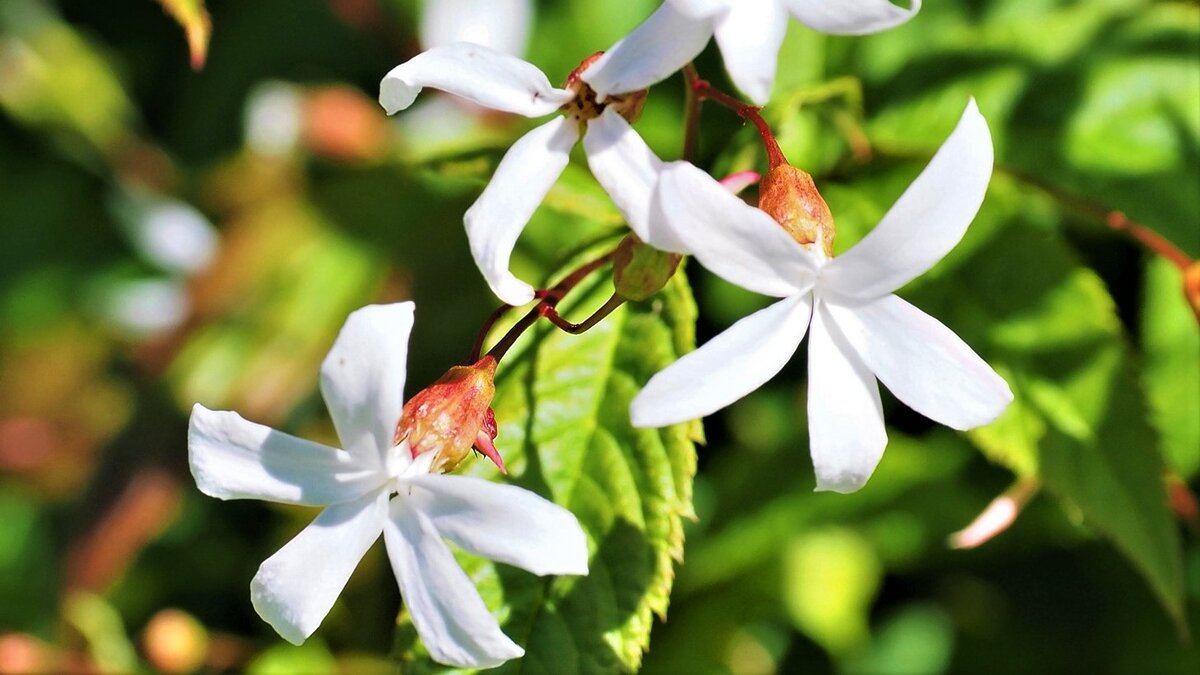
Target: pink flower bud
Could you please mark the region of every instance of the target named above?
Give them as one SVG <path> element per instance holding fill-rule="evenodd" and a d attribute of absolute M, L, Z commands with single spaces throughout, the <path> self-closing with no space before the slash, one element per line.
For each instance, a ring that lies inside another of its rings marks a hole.
<path fill-rule="evenodd" d="M 811 176 L 802 170 L 788 164 L 782 164 L 771 169 L 762 179 L 760 190 L 759 208 L 774 219 L 797 241 L 803 245 L 818 245 L 827 257 L 832 257 L 832 247 L 835 231 L 832 215 L 826 203 L 819 193 Z"/>
<path fill-rule="evenodd" d="M 495 393 L 494 376 L 497 363 L 495 358 L 486 356 L 472 366 L 454 366 L 434 383 L 411 398 L 404 406 L 394 439 L 397 444 L 407 439 L 413 457 L 426 453 L 436 453 L 430 472 L 443 473 L 451 471 L 459 465 L 473 447 L 497 464 L 503 474 L 507 471 L 493 443 L 497 430 L 494 413 L 490 405 Z"/>

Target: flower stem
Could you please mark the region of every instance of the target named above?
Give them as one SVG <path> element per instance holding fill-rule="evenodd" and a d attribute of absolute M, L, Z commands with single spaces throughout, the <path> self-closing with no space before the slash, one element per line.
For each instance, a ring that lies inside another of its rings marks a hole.
<path fill-rule="evenodd" d="M 713 87 L 708 81 L 701 79 L 697 76 L 688 76 L 691 90 L 699 101 L 711 100 L 733 111 L 745 120 L 755 125 L 761 137 L 768 159 L 769 168 L 775 168 L 788 163 L 777 141 L 765 119 L 761 116 L 759 107 L 746 104 L 727 94 Z"/>
<path fill-rule="evenodd" d="M 554 306 L 544 302 L 538 306 L 538 310 L 554 325 L 569 334 L 581 334 L 595 326 L 624 303 L 627 299 L 615 292 L 604 305 L 581 323 L 571 323 L 562 317 Z"/>
<path fill-rule="evenodd" d="M 681 155 L 682 159 L 689 162 L 694 160 L 698 145 L 699 123 L 703 100 L 697 88 L 697 83 L 702 81 L 694 65 L 690 62 L 682 68 L 685 81 L 685 124 L 683 146 Z"/>
<path fill-rule="evenodd" d="M 611 251 L 581 266 L 569 274 L 553 287 L 538 292 L 539 303 L 517 322 L 486 354 L 500 361 L 519 337 L 543 316 L 549 317 L 550 311 L 566 325 L 576 327 L 576 330 L 567 332 L 583 332 L 593 326 L 614 310 L 616 306 L 604 311 L 608 304 L 581 324 L 570 324 L 557 315 L 556 305 L 571 290 L 596 270 L 611 262 L 615 252 Z M 472 356 L 477 356 L 482 347 L 484 337 L 495 321 L 512 307 L 505 305 L 494 312 L 481 330 L 476 342 L 479 346 Z"/>

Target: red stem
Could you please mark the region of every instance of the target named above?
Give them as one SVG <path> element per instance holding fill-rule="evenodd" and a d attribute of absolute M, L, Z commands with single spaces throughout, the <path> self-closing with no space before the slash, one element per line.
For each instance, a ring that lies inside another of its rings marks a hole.
<path fill-rule="evenodd" d="M 760 135 L 768 157 L 769 168 L 775 168 L 788 163 L 777 141 L 765 119 L 761 116 L 759 107 L 746 104 L 727 94 L 713 87 L 708 81 L 700 79 L 693 68 L 690 74 L 685 68 L 685 75 L 690 83 L 698 101 L 711 100 L 733 111 L 745 120 L 755 125 Z"/>

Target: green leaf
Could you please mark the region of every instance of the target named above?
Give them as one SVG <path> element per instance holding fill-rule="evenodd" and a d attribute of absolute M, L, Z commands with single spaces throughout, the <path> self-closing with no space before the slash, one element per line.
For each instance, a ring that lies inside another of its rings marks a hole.
<path fill-rule="evenodd" d="M 1058 239 L 1012 224 L 945 281 L 921 287 L 914 304 L 945 322 L 997 367 L 1011 385 L 1017 400 L 995 424 L 968 433 L 988 456 L 1022 475 L 1039 474 L 1045 486 L 1095 530 L 1109 539 L 1137 568 L 1173 619 L 1183 623 L 1183 584 L 1181 542 L 1167 505 L 1158 437 L 1147 421 L 1147 403 L 1137 380 L 1133 360 L 1114 306 L 1100 278 L 1078 264 Z"/>
<path fill-rule="evenodd" d="M 1200 387 L 1200 329 L 1183 295 L 1181 275 L 1177 268 L 1160 258 L 1154 258 L 1147 269 L 1142 320 L 1142 345 L 1145 352 L 1143 378 L 1151 404 L 1151 421 L 1162 436 L 1165 456 L 1170 466 L 1185 479 L 1193 478 L 1200 469 Z"/>
<path fill-rule="evenodd" d="M 662 429 L 634 429 L 629 422 L 628 405 L 648 378 L 694 346 L 695 307 L 683 275 L 678 273 L 665 290 L 647 302 L 627 305 L 584 335 L 571 336 L 544 325 L 530 332 L 501 364 L 494 407 L 501 430 L 496 442 L 510 469 L 509 480 L 568 507 L 579 519 L 590 539 L 590 574 L 584 577 L 539 578 L 517 569 L 465 555 L 459 558 L 490 607 L 498 613 L 504 632 L 527 649 L 525 658 L 502 665 L 498 672 L 606 673 L 636 670 L 647 646 L 654 615 L 665 617 L 676 562 L 682 555 L 684 517 L 692 517 L 692 484 L 696 460 L 693 439 L 698 437 L 698 424 L 684 424 Z M 438 670 L 423 651 L 406 616 L 402 612 L 396 645 L 411 672 Z M 610 279 L 602 278 L 569 308 L 582 315 L 601 305 L 611 292 Z M 470 472 L 494 477 L 494 469 L 482 462 L 473 462 Z"/>

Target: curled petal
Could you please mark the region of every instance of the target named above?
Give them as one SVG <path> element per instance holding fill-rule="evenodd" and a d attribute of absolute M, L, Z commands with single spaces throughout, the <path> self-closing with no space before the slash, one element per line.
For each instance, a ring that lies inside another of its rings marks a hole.
<path fill-rule="evenodd" d="M 258 499 L 282 503 L 317 506 L 354 501 L 383 482 L 377 465 L 337 449 L 301 439 L 246 420 L 234 412 L 208 410 L 197 403 L 191 414 L 188 437 L 189 464 L 198 488 L 207 495 L 222 499 Z"/>
<path fill-rule="evenodd" d="M 631 404 L 631 417 L 635 427 L 659 427 L 705 416 L 730 404 L 756 389 L 779 372 L 797 350 L 807 328 L 811 312 L 811 295 L 805 294 L 783 300 L 742 319 L 695 351 L 684 356 L 652 378 Z"/>
<path fill-rule="evenodd" d="M 801 22 L 818 31 L 831 34 L 860 35 L 883 31 L 908 21 L 921 9 L 921 0 L 911 0 L 910 9 L 904 9 L 887 0 L 783 0 L 789 12 Z"/>
<path fill-rule="evenodd" d="M 856 351 L 884 385 L 903 402 L 927 417 L 952 428 L 964 430 L 990 423 L 998 417 L 1014 398 L 1006 382 L 951 330 L 937 320 L 893 294 L 864 305 L 848 308 L 829 305 L 828 310 Z"/>
<path fill-rule="evenodd" d="M 521 232 L 568 163 L 570 150 L 578 139 L 578 129 L 573 119 L 558 117 L 528 132 L 511 147 L 501 161 L 492 179 L 478 199 L 465 214 L 464 220 L 471 250 L 477 265 L 495 294 L 504 302 L 511 305 L 525 304 L 533 299 L 533 288 L 509 272 L 509 263 L 514 246 Z"/>
<path fill-rule="evenodd" d="M 344 448 L 364 462 L 382 462 L 391 446 L 403 405 L 408 340 L 413 321 L 414 304 L 409 302 L 386 305 L 373 305 L 362 308 L 350 314 L 321 366 L 320 388 Z"/>
<path fill-rule="evenodd" d="M 711 22 L 705 19 L 697 20 L 679 12 L 669 3 L 665 3 L 624 39 L 618 42 L 583 72 L 582 79 L 590 85 L 601 101 L 610 94 L 619 94 L 641 90 L 670 76 L 701 53 L 712 34 Z"/>
<path fill-rule="evenodd" d="M 427 48 L 446 46 L 459 42 L 469 42 L 485 46 L 502 53 L 517 55 L 523 54 L 531 23 L 533 10 L 530 0 L 425 0 L 420 31 L 422 44 Z"/>
<path fill-rule="evenodd" d="M 379 536 L 386 518 L 387 493 L 380 489 L 353 502 L 327 507 L 314 521 L 261 565 L 251 584 L 251 600 L 258 614 L 285 639 L 294 644 L 300 644 L 317 629 L 343 589 L 362 557 Z"/>
<path fill-rule="evenodd" d="M 833 295 L 851 301 L 868 301 L 888 295 L 934 265 L 960 241 L 981 206 L 992 171 L 993 148 L 987 124 L 972 98 L 953 132 L 924 170 L 870 233 L 843 255 L 837 257 L 823 269 L 821 285 Z"/>
<path fill-rule="evenodd" d="M 410 107 L 423 87 L 429 87 L 445 91 L 487 108 L 533 117 L 550 114 L 575 97 L 573 92 L 552 87 L 544 73 L 534 66 L 520 59 L 480 45 L 463 42 L 431 49 L 392 69 L 381 81 L 379 101 L 389 115 Z"/>
<path fill-rule="evenodd" d="M 614 108 L 610 107 L 600 117 L 591 121 L 583 140 L 591 170 L 621 211 L 630 227 L 644 242 L 661 249 L 672 250 L 679 245 L 661 220 L 651 217 L 652 196 L 664 164 L 646 144 L 642 138 Z"/>
<path fill-rule="evenodd" d="M 767 2 L 743 2 L 738 4 L 723 17 L 716 20 L 715 35 L 727 70 L 734 84 L 758 105 L 766 104 L 770 96 L 775 77 L 779 51 L 786 33 L 788 16 L 779 2 Z"/>
<path fill-rule="evenodd" d="M 589 569 L 587 539 L 575 516 L 569 511 L 525 489 L 462 476 L 429 474 L 412 478 L 407 483 L 413 487 L 408 504 L 428 517 L 437 531 L 467 551 L 486 558 L 520 567 L 538 575 L 561 574 L 585 575 Z"/>
<path fill-rule="evenodd" d="M 814 312 L 809 340 L 808 391 L 807 405 L 810 434 L 810 449 L 816 475 L 816 489 L 820 491 L 853 492 L 862 487 L 872 474 L 881 458 L 887 442 L 878 387 L 872 373 L 855 352 L 832 319 L 823 303 L 818 303 Z"/>
<path fill-rule="evenodd" d="M 390 516 L 384 524 L 384 538 L 388 553 L 403 599 L 418 633 L 433 659 L 444 664 L 466 668 L 482 668 L 493 667 L 524 654 L 524 650 L 509 639 L 500 629 L 497 621 L 488 610 L 475 587 L 461 568 L 433 525 L 424 514 L 407 504 L 403 495 L 391 501 Z"/>
<path fill-rule="evenodd" d="M 747 205 L 702 171 L 687 162 L 673 162 L 661 174 L 655 207 L 687 251 L 695 255 L 706 268 L 730 282 L 756 292 L 777 297 L 786 297 L 808 292 L 816 278 L 817 262 L 782 227 L 763 211 Z"/>

